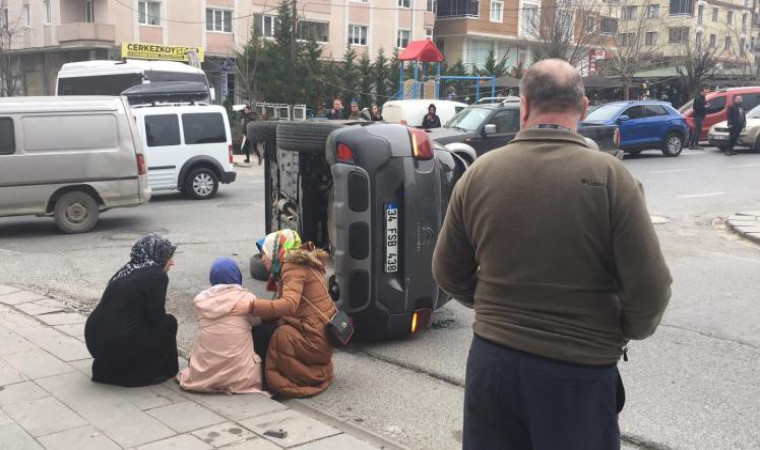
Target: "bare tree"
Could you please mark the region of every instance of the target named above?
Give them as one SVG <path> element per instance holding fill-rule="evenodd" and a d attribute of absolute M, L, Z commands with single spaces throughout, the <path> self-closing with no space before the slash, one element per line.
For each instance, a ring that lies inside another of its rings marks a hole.
<path fill-rule="evenodd" d="M 711 45 L 705 42 L 702 35 L 698 34 L 693 40 L 690 36 L 681 47 L 680 53 L 676 55 L 673 62 L 680 77 L 683 81 L 688 95 L 692 97 L 696 95 L 704 81 L 715 76 L 716 73 L 721 67 L 720 63 L 724 50 L 719 50 L 717 45 Z"/>
<path fill-rule="evenodd" d="M 756 82 L 760 81 L 760 62 L 754 53 L 754 50 L 747 41 L 751 35 L 747 30 L 746 24 L 742 24 L 742 28 L 738 27 L 729 27 L 729 36 L 732 40 L 732 44 L 735 43 L 727 53 L 723 55 L 722 62 L 725 65 L 734 66 L 740 68 L 742 81 Z M 734 53 L 733 49 L 737 50 Z"/>
<path fill-rule="evenodd" d="M 19 29 L 17 26 L 20 18 L 12 23 L 5 14 L 0 14 L 0 96 L 5 97 L 15 96 L 21 80 L 21 72 L 19 66 L 20 62 L 18 54 L 14 51 L 13 46 Z"/>
<path fill-rule="evenodd" d="M 523 8 L 521 12 L 522 33 L 529 36 L 535 49 L 536 59 L 556 58 L 565 60 L 575 66 L 588 57 L 589 48 L 596 44 L 597 35 L 585 26 L 589 19 L 595 20 L 598 14 L 599 4 L 596 0 L 554 0 L 543 2 L 542 7 L 538 9 Z"/>

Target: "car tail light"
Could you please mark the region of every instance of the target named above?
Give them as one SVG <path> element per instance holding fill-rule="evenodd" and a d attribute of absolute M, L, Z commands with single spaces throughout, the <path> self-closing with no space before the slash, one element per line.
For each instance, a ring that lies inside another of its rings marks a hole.
<path fill-rule="evenodd" d="M 341 162 L 348 163 L 352 163 L 354 159 L 353 150 L 347 145 L 343 143 L 338 143 L 336 151 L 336 159 Z"/>
<path fill-rule="evenodd" d="M 621 139 L 620 130 L 618 129 L 616 129 L 613 136 L 613 140 L 616 147 L 619 147 L 620 145 Z"/>
<path fill-rule="evenodd" d="M 432 316 L 433 312 L 432 309 L 425 308 L 415 311 L 412 315 L 412 320 L 410 330 L 412 334 L 425 329 L 429 326 L 432 321 Z"/>
<path fill-rule="evenodd" d="M 143 154 L 137 154 L 137 163 L 138 175 L 146 175 L 147 172 L 146 169 L 145 159 Z"/>
<path fill-rule="evenodd" d="M 228 147 L 229 163 L 232 164 L 234 163 L 233 154 L 233 146 L 230 144 Z"/>
<path fill-rule="evenodd" d="M 400 122 L 400 124 L 405 125 L 407 125 L 408 121 L 407 123 L 407 120 L 403 119 Z"/>
<path fill-rule="evenodd" d="M 429 135 L 425 130 L 414 128 L 409 128 L 412 147 L 412 152 L 415 159 L 424 160 L 432 159 L 434 157 L 432 140 Z"/>

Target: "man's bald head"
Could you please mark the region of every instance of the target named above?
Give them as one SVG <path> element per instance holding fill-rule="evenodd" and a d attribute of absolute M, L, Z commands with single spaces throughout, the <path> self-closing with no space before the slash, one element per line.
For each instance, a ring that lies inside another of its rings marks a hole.
<path fill-rule="evenodd" d="M 538 62 L 531 66 L 523 76 L 520 84 L 521 96 L 525 98 L 534 112 L 543 114 L 548 113 L 558 113 L 571 112 L 583 114 L 585 106 L 585 93 L 582 79 L 578 71 L 571 65 L 565 61 L 557 59 L 546 59 Z"/>

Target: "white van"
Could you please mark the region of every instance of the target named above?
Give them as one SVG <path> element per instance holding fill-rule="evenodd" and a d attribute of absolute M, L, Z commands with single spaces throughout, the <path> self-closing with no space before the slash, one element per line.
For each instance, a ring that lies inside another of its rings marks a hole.
<path fill-rule="evenodd" d="M 382 116 L 384 121 L 394 123 L 399 123 L 417 127 L 421 127 L 424 116 L 428 113 L 428 108 L 430 104 L 436 105 L 436 113 L 439 117 L 442 124 L 446 123 L 460 111 L 468 106 L 466 103 L 447 100 L 421 99 L 411 99 L 409 100 L 395 100 L 386 102 L 382 108 Z"/>
<path fill-rule="evenodd" d="M 151 194 L 147 181 L 145 162 L 133 116 L 125 98 L 90 96 L 86 97 L 16 97 L 0 99 L 0 217 L 29 215 L 53 216 L 60 229 L 67 233 L 80 233 L 90 231 L 98 221 L 99 213 L 112 208 L 140 205 L 149 202 Z"/>
<path fill-rule="evenodd" d="M 153 191 L 170 190 L 179 190 L 192 199 L 209 199 L 215 195 L 220 183 L 228 184 L 235 181 L 236 175 L 233 166 L 231 135 L 227 112 L 223 107 L 215 105 L 190 104 L 184 105 L 144 106 L 132 107 L 136 118 L 142 145 L 145 150 L 149 184 Z"/>

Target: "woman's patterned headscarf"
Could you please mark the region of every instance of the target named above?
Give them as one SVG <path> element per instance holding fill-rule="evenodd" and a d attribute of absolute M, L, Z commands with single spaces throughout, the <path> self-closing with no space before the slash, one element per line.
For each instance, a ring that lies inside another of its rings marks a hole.
<path fill-rule="evenodd" d="M 111 282 L 124 278 L 131 274 L 136 270 L 147 267 L 156 266 L 163 268 L 172 257 L 177 247 L 165 238 L 158 234 L 152 233 L 141 238 L 133 245 L 130 255 L 130 261 L 126 264 L 112 277 Z"/>
<path fill-rule="evenodd" d="M 275 280 L 279 280 L 281 270 L 287 252 L 291 250 L 300 248 L 302 244 L 300 236 L 295 230 L 285 229 L 267 235 L 263 243 L 260 248 L 261 252 L 271 260 L 272 264 L 270 272 Z"/>

